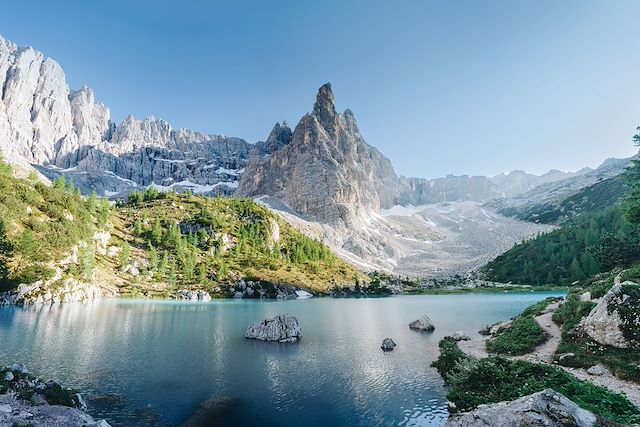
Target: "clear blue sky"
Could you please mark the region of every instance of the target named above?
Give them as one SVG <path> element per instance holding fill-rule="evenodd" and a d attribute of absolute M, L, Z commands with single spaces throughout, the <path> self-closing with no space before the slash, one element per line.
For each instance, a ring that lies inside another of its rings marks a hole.
<path fill-rule="evenodd" d="M 640 1 L 368 1 L 155 1 L 18 1 L 4 2 L 0 16 L 0 34 L 20 45 L 31 45 L 62 63 L 71 87 L 92 86 L 98 99 L 108 105 L 117 122 L 128 114 L 162 117 L 176 126 L 241 137 L 251 141 L 265 139 L 274 122 L 287 119 L 293 126 L 312 106 L 317 88 L 327 80 L 333 84 L 338 110 L 353 109 L 364 138 L 392 159 L 398 173 L 413 176 L 435 177 L 450 174 L 492 174 L 513 169 L 542 172 L 551 168 L 570 170 L 599 164 L 604 158 L 627 156 L 637 151 L 629 141 L 640 118 Z"/>

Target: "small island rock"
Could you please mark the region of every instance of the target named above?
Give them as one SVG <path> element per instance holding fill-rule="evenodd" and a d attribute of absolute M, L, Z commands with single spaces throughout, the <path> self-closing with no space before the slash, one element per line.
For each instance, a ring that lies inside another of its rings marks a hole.
<path fill-rule="evenodd" d="M 467 335 L 467 334 L 462 331 L 456 331 L 452 336 L 453 340 L 458 341 L 468 341 L 472 339 Z"/>
<path fill-rule="evenodd" d="M 409 324 L 409 328 L 414 330 L 427 331 L 434 331 L 435 327 L 432 323 L 430 319 L 427 315 L 424 315 L 420 317 L 420 318 L 413 321 Z"/>
<path fill-rule="evenodd" d="M 293 343 L 298 341 L 302 336 L 301 329 L 297 319 L 293 316 L 288 314 L 283 314 L 272 318 L 266 319 L 261 322 L 250 325 L 244 336 L 249 339 L 255 339 L 265 341 L 272 341 L 284 343 Z"/>
<path fill-rule="evenodd" d="M 396 347 L 396 343 L 390 338 L 385 338 L 382 343 L 381 348 L 384 351 L 391 351 Z"/>

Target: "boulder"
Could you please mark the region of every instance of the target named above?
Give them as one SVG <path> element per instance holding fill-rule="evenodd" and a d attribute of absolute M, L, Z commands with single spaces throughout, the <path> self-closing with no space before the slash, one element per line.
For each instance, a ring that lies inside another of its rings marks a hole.
<path fill-rule="evenodd" d="M 11 371 L 7 371 L 3 377 L 4 381 L 9 381 L 9 382 L 14 380 L 14 375 Z"/>
<path fill-rule="evenodd" d="M 456 341 L 468 341 L 472 339 L 464 332 L 462 331 L 456 331 L 451 337 Z"/>
<path fill-rule="evenodd" d="M 413 321 L 409 324 L 409 328 L 414 330 L 427 331 L 433 331 L 435 328 L 430 319 L 427 315 L 424 315 L 420 317 L 420 318 Z"/>
<path fill-rule="evenodd" d="M 283 343 L 293 343 L 298 341 L 302 336 L 301 329 L 297 319 L 293 316 L 288 314 L 283 314 L 272 318 L 266 319 L 261 322 L 250 325 L 245 333 L 245 337 L 249 339 L 255 339 L 265 341 L 271 341 Z"/>
<path fill-rule="evenodd" d="M 625 337 L 624 331 L 625 327 L 630 331 L 640 329 L 640 318 L 636 313 L 640 312 L 640 302 L 630 294 L 638 295 L 640 287 L 636 283 L 628 282 L 615 284 L 601 299 L 588 315 L 578 325 L 595 341 L 601 344 L 608 345 L 619 348 L 625 348 L 637 346 L 638 342 L 631 342 L 630 337 Z M 629 310 L 635 305 L 635 310 Z"/>
<path fill-rule="evenodd" d="M 390 338 L 385 338 L 382 343 L 381 348 L 384 351 L 391 351 L 396 347 L 396 343 Z"/>
<path fill-rule="evenodd" d="M 510 427 L 514 426 L 529 427 L 545 426 L 552 427 L 570 426 L 575 427 L 592 427 L 598 425 L 599 419 L 592 413 L 583 409 L 567 398 L 551 389 L 547 389 L 512 401 L 479 406 L 473 411 L 454 415 L 447 420 L 445 427 L 470 427 L 475 426 Z"/>
<path fill-rule="evenodd" d="M 587 369 L 587 373 L 590 375 L 595 376 L 600 376 L 608 374 L 609 372 L 606 367 L 600 364 L 597 364 Z"/>
<path fill-rule="evenodd" d="M 587 292 L 582 293 L 579 298 L 579 300 L 583 302 L 588 301 L 589 301 L 592 299 L 592 295 L 591 292 L 587 291 Z"/>
<path fill-rule="evenodd" d="M 201 290 L 194 291 L 190 291 L 185 289 L 181 289 L 177 291 L 175 297 L 177 299 L 195 301 L 200 301 L 207 302 L 211 300 L 211 296 L 205 291 Z"/>
<path fill-rule="evenodd" d="M 9 368 L 11 371 L 19 373 L 25 375 L 23 374 L 28 374 L 29 372 L 25 365 L 20 363 L 14 363 L 16 364 L 12 364 Z"/>

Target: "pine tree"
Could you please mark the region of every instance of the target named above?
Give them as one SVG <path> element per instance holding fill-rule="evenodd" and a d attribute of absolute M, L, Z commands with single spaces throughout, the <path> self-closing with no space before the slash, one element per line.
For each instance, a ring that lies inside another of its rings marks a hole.
<path fill-rule="evenodd" d="M 97 194 L 95 190 L 96 189 L 93 189 L 87 199 L 87 207 L 90 212 L 95 213 L 95 212 L 97 208 Z"/>
<path fill-rule="evenodd" d="M 92 279 L 94 271 L 96 265 L 94 247 L 90 245 L 80 249 L 78 253 L 78 263 L 80 276 L 82 280 L 88 281 Z"/>
<path fill-rule="evenodd" d="M 64 174 L 61 174 L 53 183 L 53 188 L 59 191 L 65 191 L 66 187 L 66 180 Z"/>
<path fill-rule="evenodd" d="M 169 260 L 169 270 L 167 282 L 169 287 L 172 289 L 175 288 L 175 287 L 177 283 L 177 279 L 176 264 L 174 259 Z"/>
<path fill-rule="evenodd" d="M 119 256 L 119 263 L 120 269 L 124 269 L 127 265 L 129 261 L 130 255 L 130 245 L 126 242 L 122 245 L 122 249 Z"/>
<path fill-rule="evenodd" d="M 150 271 L 155 272 L 153 273 L 157 272 L 159 265 L 160 260 L 159 259 L 158 253 L 156 249 L 153 245 L 149 244 L 149 267 Z"/>
<path fill-rule="evenodd" d="M 12 254 L 13 250 L 13 246 L 7 237 L 4 222 L 0 218 L 0 283 L 4 282 L 8 279 L 9 275 L 9 271 L 8 264 Z"/>
<path fill-rule="evenodd" d="M 571 263 L 570 268 L 571 280 L 573 281 L 577 281 L 585 279 L 585 275 L 580 265 L 579 261 L 575 258 L 574 258 Z"/>

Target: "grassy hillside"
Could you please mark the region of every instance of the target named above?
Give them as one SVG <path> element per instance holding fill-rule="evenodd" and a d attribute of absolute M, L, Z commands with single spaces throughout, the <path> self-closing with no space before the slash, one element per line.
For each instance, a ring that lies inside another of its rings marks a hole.
<path fill-rule="evenodd" d="M 189 194 L 161 193 L 151 190 L 131 194 L 128 201 L 116 205 L 92 195 L 85 197 L 70 183 L 66 183 L 63 177 L 50 186 L 43 184 L 33 175 L 28 179 L 15 178 L 10 166 L 0 160 L 0 291 L 10 290 L 22 283 L 31 283 L 52 278 L 57 270 L 63 277 L 56 276 L 51 286 L 68 278 L 117 286 L 123 296 L 167 297 L 179 289 L 205 290 L 214 295 L 225 296 L 233 295 L 233 284 L 241 279 L 256 281 L 270 295 L 277 291 L 273 285 L 291 285 L 313 291 L 326 291 L 334 288 L 368 283 L 370 279 L 337 256 L 325 245 L 300 233 L 266 208 L 248 199 L 230 198 L 208 198 Z M 97 252 L 93 239 L 97 231 L 111 232 L 108 248 Z"/>
<path fill-rule="evenodd" d="M 81 242 L 91 242 L 95 230 L 105 227 L 110 214 L 109 202 L 97 199 L 94 195 L 84 199 L 72 185 L 67 185 L 61 180 L 51 187 L 41 184 L 34 175 L 27 179 L 18 179 L 14 177 L 10 166 L 0 160 L 0 290 L 8 290 L 20 283 L 30 283 L 43 279 L 48 279 L 53 275 L 55 262 Z M 67 274 L 80 277 L 91 275 L 95 264 L 93 245 L 89 245 L 78 252 L 78 262 L 68 269 Z"/>
<path fill-rule="evenodd" d="M 241 278 L 259 281 L 294 285 L 314 291 L 325 291 L 332 288 L 367 281 L 367 277 L 339 258 L 323 244 L 300 233 L 271 211 L 249 199 L 195 196 L 190 194 L 162 193 L 152 190 L 131 194 L 128 201 L 118 206 L 115 213 L 113 234 L 118 245 L 123 248 L 118 260 L 121 269 L 134 259 L 139 259 L 144 279 L 133 284 L 160 294 L 179 288 L 205 289 L 216 294 L 218 288 Z"/>

